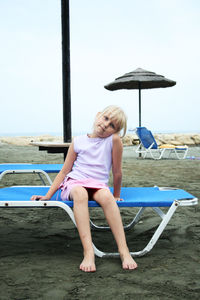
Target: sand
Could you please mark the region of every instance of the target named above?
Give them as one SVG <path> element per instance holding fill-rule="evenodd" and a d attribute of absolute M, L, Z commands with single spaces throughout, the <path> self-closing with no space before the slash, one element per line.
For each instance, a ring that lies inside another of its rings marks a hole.
<path fill-rule="evenodd" d="M 128 271 L 122 270 L 120 260 L 116 258 L 96 258 L 97 272 L 90 274 L 79 271 L 78 267 L 82 258 L 82 249 L 77 232 L 69 218 L 62 209 L 0 209 L 0 300 L 45 299 L 59 300 L 70 299 L 94 299 L 98 300 L 115 299 L 146 299 L 150 300 L 165 299 L 199 299 L 200 289 L 200 209 L 198 205 L 190 208 L 179 207 L 175 214 L 152 251 L 147 255 L 136 259 L 139 268 L 134 271 Z M 200 198 L 200 160 L 187 159 L 182 162 L 174 159 L 157 161 L 149 159 L 143 160 L 136 157 L 133 147 L 126 147 L 124 151 L 123 166 L 123 186 L 173 186 L 182 188 Z M 37 147 L 0 144 L 0 162 L 63 163 L 63 154 L 50 154 L 38 151 Z M 125 233 L 131 251 L 137 251 L 143 248 L 155 229 L 156 216 L 149 208 L 136 228 Z M 0 184 L 0 188 L 14 184 L 40 184 L 39 180 L 31 175 L 7 175 Z M 116 249 L 111 233 L 93 232 L 93 238 L 98 247 L 110 251 L 115 251 Z M 96 222 L 104 223 L 104 218 L 100 210 L 95 210 L 91 215 Z M 130 221 L 131 214 L 128 208 L 121 211 L 124 223 Z M 200 157 L 200 148 L 190 148 L 189 156 Z"/>

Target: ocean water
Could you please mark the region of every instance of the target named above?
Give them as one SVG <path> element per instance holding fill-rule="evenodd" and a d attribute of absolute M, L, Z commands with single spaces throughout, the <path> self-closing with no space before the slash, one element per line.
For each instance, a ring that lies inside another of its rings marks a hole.
<path fill-rule="evenodd" d="M 61 136 L 64 134 L 61 132 L 15 132 L 9 133 L 3 132 L 5 133 L 0 133 L 0 136 L 16 137 L 21 136 L 26 136 L 24 137 L 31 136 L 36 136 L 45 135 L 49 135 L 57 137 L 57 136 Z"/>

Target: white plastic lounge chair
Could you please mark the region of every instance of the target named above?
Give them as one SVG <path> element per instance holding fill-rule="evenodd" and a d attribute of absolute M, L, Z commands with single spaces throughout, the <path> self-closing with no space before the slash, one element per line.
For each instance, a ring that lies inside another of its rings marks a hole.
<path fill-rule="evenodd" d="M 155 232 L 147 244 L 145 248 L 137 252 L 131 252 L 131 256 L 142 256 L 149 252 L 154 246 L 168 223 L 178 207 L 181 206 L 189 206 L 198 204 L 198 199 L 192 195 L 181 189 L 152 187 L 123 187 L 121 195 L 124 201 L 118 201 L 117 203 L 119 207 L 138 207 L 139 211 L 133 219 L 130 224 L 125 227 L 125 229 L 129 229 L 133 226 L 137 224 L 146 207 L 152 208 L 154 212 L 160 215 L 161 221 Z M 0 189 L 0 207 L 8 208 L 17 207 L 41 207 L 45 208 L 52 207 L 59 207 L 64 209 L 70 217 L 74 224 L 76 225 L 72 208 L 73 208 L 73 201 L 62 201 L 60 198 L 60 191 L 53 196 L 52 200 L 46 201 L 31 201 L 30 198 L 33 194 L 45 195 L 49 187 L 45 186 L 39 186 L 35 187 L 27 186 L 23 187 L 21 186 L 14 186 Z M 108 253 L 100 250 L 94 245 L 95 254 L 100 257 L 112 257 L 119 256 L 119 253 Z M 101 230 L 109 229 L 109 227 L 96 226 L 91 221 L 91 226 L 96 229 Z M 92 200 L 88 202 L 89 207 L 100 207 L 95 201 Z M 168 210 L 165 214 L 159 207 L 167 207 Z"/>
<path fill-rule="evenodd" d="M 169 158 L 171 154 L 175 154 L 176 159 L 185 159 L 188 151 L 188 147 L 186 145 L 182 146 L 164 145 L 163 145 L 159 147 L 151 131 L 149 130 L 145 127 L 136 127 L 135 131 L 140 141 L 140 143 L 136 150 L 136 153 L 141 153 L 142 157 L 145 158 L 148 154 L 154 159 L 159 159 L 163 158 L 165 154 L 168 154 L 167 158 Z"/>
<path fill-rule="evenodd" d="M 52 184 L 52 181 L 47 173 L 58 173 L 61 169 L 63 165 L 64 164 L 41 164 L 13 163 L 3 163 L 5 164 L 0 164 L 0 182 L 4 176 L 8 174 L 31 173 L 29 174 L 38 174 L 38 175 L 45 186 L 45 182 L 42 176 L 43 175 L 45 176 L 47 180 L 50 185 Z"/>

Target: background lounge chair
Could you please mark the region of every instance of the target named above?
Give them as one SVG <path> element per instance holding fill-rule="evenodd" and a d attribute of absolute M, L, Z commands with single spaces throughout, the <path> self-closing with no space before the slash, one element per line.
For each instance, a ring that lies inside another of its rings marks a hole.
<path fill-rule="evenodd" d="M 136 153 L 140 153 L 144 159 L 148 154 L 154 159 L 159 159 L 163 158 L 165 154 L 169 155 L 167 157 L 169 158 L 171 154 L 174 154 L 177 159 L 185 159 L 186 156 L 188 151 L 188 147 L 186 145 L 182 146 L 167 145 L 163 145 L 159 147 L 151 131 L 149 130 L 145 127 L 136 127 L 135 131 L 140 141 L 140 143 L 136 150 Z"/>

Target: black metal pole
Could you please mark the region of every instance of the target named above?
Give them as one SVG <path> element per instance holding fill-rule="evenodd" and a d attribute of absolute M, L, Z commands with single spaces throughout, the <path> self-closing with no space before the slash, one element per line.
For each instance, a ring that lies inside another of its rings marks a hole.
<path fill-rule="evenodd" d="M 63 134 L 64 142 L 71 142 L 71 96 L 70 75 L 70 31 L 69 4 L 69 0 L 61 0 L 61 12 L 62 34 L 62 72 L 63 94 Z"/>
<path fill-rule="evenodd" d="M 139 127 L 141 127 L 141 84 L 139 81 Z"/>

